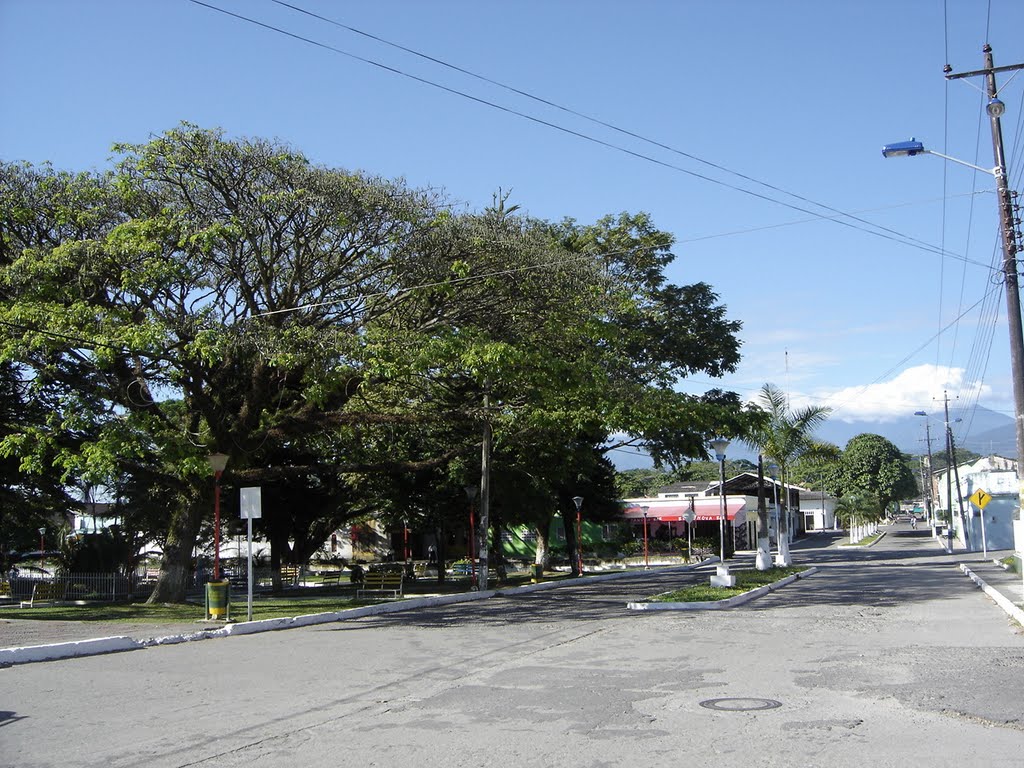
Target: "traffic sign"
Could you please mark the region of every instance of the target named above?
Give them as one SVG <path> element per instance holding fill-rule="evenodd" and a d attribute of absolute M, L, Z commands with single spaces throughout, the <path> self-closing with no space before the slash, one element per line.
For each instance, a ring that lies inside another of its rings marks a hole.
<path fill-rule="evenodd" d="M 983 510 L 993 497 L 984 490 L 979 488 L 969 499 L 969 501 L 979 508 Z"/>

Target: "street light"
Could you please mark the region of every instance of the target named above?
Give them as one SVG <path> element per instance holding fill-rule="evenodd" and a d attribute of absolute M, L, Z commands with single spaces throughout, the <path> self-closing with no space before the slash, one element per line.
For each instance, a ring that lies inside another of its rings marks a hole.
<path fill-rule="evenodd" d="M 38 530 L 40 537 L 40 569 L 43 570 L 45 569 L 44 562 L 44 547 L 46 527 L 40 527 Z"/>
<path fill-rule="evenodd" d="M 645 570 L 649 570 L 648 541 L 648 531 L 647 526 L 649 506 L 642 506 L 644 533 L 644 548 Z"/>
<path fill-rule="evenodd" d="M 222 453 L 213 453 L 208 456 L 208 463 L 214 474 L 214 544 L 215 548 L 214 557 L 214 581 L 220 581 L 220 485 L 221 477 L 229 457 Z"/>
<path fill-rule="evenodd" d="M 986 111 L 989 116 L 995 166 L 990 170 L 926 149 L 921 142 L 914 140 L 887 145 L 882 150 L 883 157 L 914 156 L 920 154 L 933 154 L 955 163 L 991 174 L 996 181 L 1003 255 L 1002 269 L 1006 291 L 1012 386 L 1015 406 L 1015 431 L 1018 467 L 1018 508 L 1024 507 L 1024 488 L 1019 467 L 1024 460 L 1024 328 L 1022 324 L 1016 254 L 1019 250 L 1017 224 L 1013 195 L 1009 189 L 1001 125 L 1001 119 L 1006 105 L 999 99 L 995 74 L 999 72 L 1024 69 L 1024 64 L 995 67 L 991 46 L 984 44 L 984 66 L 982 70 L 953 74 L 947 65 L 946 80 L 985 76 L 987 100 Z"/>
<path fill-rule="evenodd" d="M 921 154 L 930 154 L 960 165 L 992 175 L 996 174 L 997 169 L 983 167 L 925 148 L 922 142 L 914 139 L 907 141 L 891 143 L 883 146 L 882 152 L 883 158 L 906 157 L 911 157 Z"/>
<path fill-rule="evenodd" d="M 777 481 L 778 467 L 774 464 L 768 464 L 769 476 L 773 485 L 773 508 L 776 524 L 776 536 L 778 552 L 778 558 L 781 562 L 782 554 L 781 544 L 780 521 L 781 511 L 779 506 L 778 489 L 778 479 Z"/>
<path fill-rule="evenodd" d="M 689 507 L 683 515 L 683 517 L 687 524 L 688 541 L 687 558 L 688 561 L 692 558 L 692 525 L 696 516 L 694 508 L 694 504 L 695 494 L 687 494 L 689 501 Z"/>
<path fill-rule="evenodd" d="M 728 566 L 725 562 L 725 534 L 726 526 L 725 481 L 725 466 L 726 450 L 730 443 L 729 439 L 719 438 L 711 442 L 711 447 L 719 463 L 720 473 L 720 483 L 719 487 L 720 505 L 720 563 L 716 570 L 716 575 L 711 576 L 711 586 L 731 587 L 735 585 L 735 576 L 730 575 Z"/>
<path fill-rule="evenodd" d="M 579 575 L 583 576 L 582 542 L 581 533 L 581 507 L 584 500 L 582 496 L 576 496 L 572 499 L 576 507 L 577 513 L 577 519 L 576 523 L 577 529 L 576 541 L 577 549 L 577 563 Z"/>

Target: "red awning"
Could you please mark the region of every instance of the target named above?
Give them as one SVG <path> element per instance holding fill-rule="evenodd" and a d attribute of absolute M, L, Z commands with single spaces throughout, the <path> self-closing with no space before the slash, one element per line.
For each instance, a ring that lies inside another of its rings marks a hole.
<path fill-rule="evenodd" d="M 690 508 L 689 502 L 679 504 L 660 504 L 652 503 L 648 510 L 648 519 L 664 522 L 676 522 L 686 520 L 683 516 Z M 694 500 L 695 521 L 704 521 L 719 520 L 721 512 L 721 503 L 718 497 L 706 497 Z M 736 498 L 731 498 L 727 496 L 726 501 L 727 518 L 732 521 L 745 507 L 745 500 Z M 639 505 L 631 505 L 626 507 L 623 514 L 628 520 L 643 520 L 643 511 Z"/>

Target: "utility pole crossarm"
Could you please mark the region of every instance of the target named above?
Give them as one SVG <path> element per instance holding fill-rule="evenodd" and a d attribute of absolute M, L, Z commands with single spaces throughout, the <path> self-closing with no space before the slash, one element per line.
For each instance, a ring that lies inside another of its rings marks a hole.
<path fill-rule="evenodd" d="M 947 80 L 961 79 L 998 73 L 1002 72 L 1013 71 L 1024 69 L 1024 64 L 1016 64 L 1014 65 L 1008 65 L 997 67 L 989 67 L 985 69 L 960 73 L 947 73 L 945 76 Z"/>

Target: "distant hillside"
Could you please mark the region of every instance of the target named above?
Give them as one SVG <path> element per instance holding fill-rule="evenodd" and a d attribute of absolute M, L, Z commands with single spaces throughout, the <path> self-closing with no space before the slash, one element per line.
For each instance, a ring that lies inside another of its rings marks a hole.
<path fill-rule="evenodd" d="M 852 437 L 864 433 L 879 434 L 891 441 L 904 453 L 921 455 L 927 452 L 925 418 L 909 414 L 905 417 L 887 422 L 863 421 L 848 422 L 833 418 L 829 420 L 816 431 L 815 437 L 819 440 L 834 443 L 843 449 Z M 954 425 L 954 435 L 958 446 L 985 455 L 993 453 L 1010 457 L 1016 452 L 1014 422 L 1009 416 L 979 406 L 975 410 L 969 425 L 962 422 Z M 654 464 L 648 457 L 639 454 L 633 449 L 628 453 L 615 451 L 609 454 L 617 469 L 648 468 Z M 943 418 L 941 410 L 936 416 L 929 416 L 933 454 L 944 450 Z M 756 452 L 739 443 L 733 443 L 728 452 L 729 458 L 756 461 Z"/>
<path fill-rule="evenodd" d="M 903 452 L 918 455 L 927 453 L 925 418 L 909 414 L 899 419 L 883 422 L 866 421 L 846 422 L 832 418 L 816 432 L 818 439 L 834 443 L 843 449 L 850 438 L 862 433 L 879 434 L 891 441 Z M 1014 423 L 1008 416 L 979 406 L 974 411 L 969 423 L 960 422 L 954 425 L 954 434 L 958 445 L 978 453 L 1004 453 L 1015 450 Z M 933 453 L 944 449 L 944 419 L 941 411 L 929 417 Z"/>

